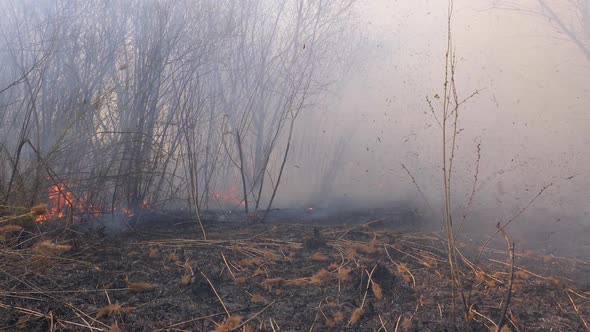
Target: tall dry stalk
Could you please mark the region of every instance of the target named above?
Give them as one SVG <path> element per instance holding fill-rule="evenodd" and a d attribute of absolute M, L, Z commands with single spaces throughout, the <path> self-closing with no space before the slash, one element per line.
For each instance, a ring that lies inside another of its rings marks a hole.
<path fill-rule="evenodd" d="M 452 181 L 453 163 L 455 156 L 457 144 L 457 136 L 459 132 L 458 126 L 460 106 L 480 92 L 477 90 L 465 99 L 459 100 L 455 82 L 455 74 L 457 61 L 453 43 L 452 24 L 454 4 L 454 0 L 449 0 L 447 10 L 447 43 L 445 57 L 445 70 L 444 89 L 442 103 L 442 110 L 441 119 L 437 118 L 431 103 L 429 99 L 428 102 L 441 130 L 442 166 L 443 178 L 444 220 L 444 227 L 447 240 L 447 259 L 449 264 L 452 293 L 452 319 L 454 326 L 456 323 L 456 308 L 457 296 L 460 295 L 465 315 L 467 316 L 469 312 L 469 307 L 465 294 L 465 290 L 463 286 L 462 273 L 457 256 L 457 247 L 452 212 Z"/>

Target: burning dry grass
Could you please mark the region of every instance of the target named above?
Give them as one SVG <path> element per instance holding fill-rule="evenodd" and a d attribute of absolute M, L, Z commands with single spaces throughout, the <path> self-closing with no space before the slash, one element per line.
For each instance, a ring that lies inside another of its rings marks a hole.
<path fill-rule="evenodd" d="M 35 216 L 40 216 L 44 215 L 48 213 L 48 208 L 47 204 L 40 204 L 33 206 L 31 209 L 31 214 Z"/>

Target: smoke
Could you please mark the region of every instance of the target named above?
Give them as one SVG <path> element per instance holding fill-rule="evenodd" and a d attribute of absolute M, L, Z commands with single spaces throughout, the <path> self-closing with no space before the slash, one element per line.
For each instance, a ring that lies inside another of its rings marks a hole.
<path fill-rule="evenodd" d="M 441 138 L 435 113 L 440 110 L 446 46 L 446 3 L 422 0 L 405 3 L 382 0 L 336 1 L 167 1 L 6 1 L 1 1 L 3 38 L 0 59 L 0 140 L 2 144 L 0 168 L 3 203 L 44 200 L 43 188 L 62 183 L 72 192 L 104 210 L 138 209 L 146 200 L 157 209 L 176 207 L 194 210 L 216 208 L 262 211 L 269 206 L 281 208 L 318 206 L 330 209 L 399 206 L 417 210 L 434 225 L 440 225 L 442 206 Z M 504 2 L 456 0 L 453 27 L 457 64 L 456 81 L 460 100 L 467 99 L 460 109 L 460 126 L 452 182 L 455 219 L 465 234 L 490 234 L 498 223 L 520 215 L 508 231 L 525 246 L 540 247 L 548 253 L 582 255 L 590 250 L 583 240 L 588 231 L 590 163 L 587 107 L 590 103 L 590 14 L 588 1 L 550 3 L 543 1 Z M 530 204 L 545 185 L 547 189 Z"/>
<path fill-rule="evenodd" d="M 463 105 L 460 116 L 460 134 L 453 176 L 454 216 L 460 222 L 465 214 L 462 231 L 468 234 L 492 234 L 497 223 L 510 220 L 529 204 L 542 188 L 551 184 L 512 224 L 509 230 L 523 250 L 533 248 L 552 254 L 588 255 L 588 248 L 583 239 L 588 235 L 590 157 L 585 151 L 590 137 L 585 134 L 590 124 L 587 113 L 590 66 L 584 47 L 589 47 L 590 31 L 581 16 L 571 19 L 576 10 L 572 5 L 554 6 L 579 40 L 572 40 L 536 0 L 507 7 L 494 7 L 491 1 L 456 1 L 454 21 L 455 47 L 458 57 L 456 78 L 460 100 L 479 92 Z M 322 111 L 307 115 L 301 127 L 319 128 L 311 138 L 302 142 L 301 147 L 310 146 L 315 152 L 291 159 L 293 180 L 288 187 L 296 189 L 284 194 L 283 198 L 310 199 L 336 202 L 346 199 L 348 204 L 364 208 L 396 201 L 410 202 L 423 211 L 433 223 L 442 226 L 442 185 L 440 132 L 428 104 L 427 98 L 432 101 L 435 110 L 439 109 L 444 69 L 446 4 L 419 0 L 407 5 L 382 1 L 362 2 L 359 24 L 367 29 L 366 47 L 348 77 L 333 96 L 325 102 Z M 328 189 L 320 186 L 317 173 L 328 174 L 334 180 Z M 427 204 L 403 168 L 402 163 L 411 172 L 427 199 Z M 468 206 L 477 172 L 473 202 Z"/>

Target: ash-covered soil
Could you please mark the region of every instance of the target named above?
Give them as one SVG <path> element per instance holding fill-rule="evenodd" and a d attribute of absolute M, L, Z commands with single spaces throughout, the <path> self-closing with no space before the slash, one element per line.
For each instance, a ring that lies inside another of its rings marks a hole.
<path fill-rule="evenodd" d="M 2 252 L 0 299 L 0 330 L 15 331 L 229 331 L 448 331 L 453 330 L 452 296 L 444 242 L 439 235 L 414 231 L 378 219 L 354 226 L 337 226 L 290 223 L 250 224 L 235 222 L 205 222 L 207 240 L 203 240 L 200 228 L 195 223 L 168 220 L 135 225 L 136 230 L 109 236 L 74 235 L 72 231 L 62 229 L 40 235 L 30 234 L 28 239 L 18 239 L 19 247 L 5 246 Z M 513 293 L 507 313 L 509 331 L 585 331 L 590 317 L 590 290 L 587 283 L 567 279 L 573 275 L 587 275 L 588 263 L 579 260 L 529 253 L 516 255 Z M 476 262 L 478 248 L 462 245 L 460 249 L 465 256 L 461 263 L 469 323 L 466 323 L 464 305 L 459 295 L 456 302 L 456 330 L 489 331 L 499 321 L 508 289 L 509 261 L 506 249 L 486 250 L 482 259 Z M 61 250 L 51 246 L 45 251 L 26 244 L 44 240 L 72 247 Z"/>

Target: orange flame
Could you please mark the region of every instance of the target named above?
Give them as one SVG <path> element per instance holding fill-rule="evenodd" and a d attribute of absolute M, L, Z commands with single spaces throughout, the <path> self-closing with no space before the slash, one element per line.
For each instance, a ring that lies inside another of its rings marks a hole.
<path fill-rule="evenodd" d="M 212 196 L 213 199 L 223 202 L 235 205 L 245 206 L 245 201 L 240 198 L 241 197 L 240 190 L 236 187 L 230 187 L 228 193 L 214 193 Z"/>
<path fill-rule="evenodd" d="M 47 213 L 36 217 L 37 222 L 41 223 L 53 218 L 60 218 L 65 217 L 65 213 L 68 208 L 71 208 L 75 201 L 75 197 L 67 188 L 64 184 L 56 184 L 49 188 L 48 197 L 49 202 L 48 206 L 49 206 Z"/>
<path fill-rule="evenodd" d="M 93 215 L 94 216 L 102 216 L 103 211 L 114 211 L 112 210 L 98 209 L 88 202 L 88 198 L 84 196 L 80 197 L 76 197 L 68 188 L 65 184 L 59 183 L 50 187 L 48 191 L 48 208 L 46 213 L 41 215 L 36 216 L 36 221 L 42 223 L 51 219 L 64 218 L 69 210 L 72 214 L 75 211 Z M 130 217 L 134 216 L 135 212 L 133 210 L 126 208 L 121 208 L 120 210 L 125 216 Z M 151 204 L 144 200 L 140 206 L 140 210 L 151 210 Z"/>

